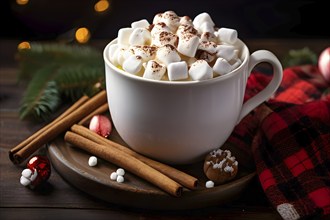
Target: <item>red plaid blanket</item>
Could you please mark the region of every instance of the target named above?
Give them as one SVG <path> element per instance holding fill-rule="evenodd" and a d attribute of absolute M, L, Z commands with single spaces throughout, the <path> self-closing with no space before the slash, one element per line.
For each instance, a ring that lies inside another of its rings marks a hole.
<path fill-rule="evenodd" d="M 303 219 L 311 217 L 330 217 L 330 95 L 329 91 L 330 85 L 323 77 L 316 66 L 308 65 L 288 68 L 284 70 L 283 80 L 280 87 L 274 96 L 251 113 L 238 124 L 228 141 L 247 151 L 251 149 L 259 179 L 264 191 L 272 205 L 284 219 Z M 255 72 L 250 75 L 247 87 L 246 100 L 263 88 L 269 82 L 271 75 L 259 72 Z"/>

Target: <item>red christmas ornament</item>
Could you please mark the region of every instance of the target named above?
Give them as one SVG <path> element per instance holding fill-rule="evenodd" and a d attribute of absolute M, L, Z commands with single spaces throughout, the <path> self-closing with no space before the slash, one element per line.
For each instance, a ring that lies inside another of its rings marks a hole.
<path fill-rule="evenodd" d="M 51 172 L 51 169 L 50 162 L 47 157 L 38 155 L 37 155 L 35 156 L 34 156 L 29 160 L 27 164 L 27 169 L 22 170 L 22 175 L 20 180 L 21 184 L 25 186 L 29 186 L 32 188 L 34 188 L 44 182 L 47 181 L 50 176 Z"/>
<path fill-rule="evenodd" d="M 107 138 L 110 134 L 112 130 L 112 126 L 111 122 L 109 118 L 103 115 L 97 115 L 93 116 L 90 122 L 89 127 L 90 130 L 98 134 L 103 137 Z"/>

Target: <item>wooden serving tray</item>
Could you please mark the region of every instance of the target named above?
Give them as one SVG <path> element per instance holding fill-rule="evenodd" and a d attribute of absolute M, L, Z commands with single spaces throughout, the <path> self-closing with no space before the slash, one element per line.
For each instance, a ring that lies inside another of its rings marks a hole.
<path fill-rule="evenodd" d="M 234 180 L 224 184 L 208 189 L 204 187 L 207 180 L 203 172 L 203 161 L 189 165 L 175 167 L 189 174 L 198 178 L 200 184 L 197 189 L 192 191 L 184 188 L 181 197 L 176 197 L 172 196 L 146 181 L 126 171 L 124 183 L 118 183 L 110 179 L 110 174 L 118 169 L 118 167 L 106 161 L 99 159 L 97 166 L 91 168 L 88 164 L 88 159 L 92 155 L 65 142 L 63 137 L 59 137 L 48 145 L 48 154 L 52 164 L 63 178 L 77 188 L 93 196 L 105 201 L 119 205 L 135 208 L 158 210 L 178 210 L 200 208 L 228 203 L 238 198 L 245 189 L 256 174 L 249 161 L 245 159 L 240 160 L 240 155 L 235 155 L 239 163 L 239 168 L 238 173 Z M 120 138 L 116 131 L 113 131 L 110 139 L 127 146 Z"/>

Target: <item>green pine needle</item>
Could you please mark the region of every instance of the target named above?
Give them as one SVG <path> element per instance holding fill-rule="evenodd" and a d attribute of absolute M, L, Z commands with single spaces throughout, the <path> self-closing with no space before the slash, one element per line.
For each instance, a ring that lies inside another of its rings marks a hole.
<path fill-rule="evenodd" d="M 101 88 L 104 87 L 104 67 L 98 67 L 82 65 L 76 65 L 74 66 L 66 66 L 60 69 L 58 74 L 55 80 L 59 90 L 61 94 L 62 94 L 66 97 L 72 101 L 75 101 L 83 95 L 87 94 L 85 95 L 91 96 L 100 88 L 96 87 L 100 84 Z"/>
<path fill-rule="evenodd" d="M 301 65 L 308 64 L 316 64 L 317 62 L 317 55 L 307 47 L 305 47 L 301 49 L 292 50 L 294 49 L 289 50 L 288 54 L 283 58 L 282 63 L 284 68 L 288 67 Z"/>
<path fill-rule="evenodd" d="M 23 119 L 30 116 L 34 116 L 34 118 L 41 120 L 47 120 L 51 113 L 53 113 L 55 109 L 57 109 L 61 103 L 60 95 L 57 88 L 56 84 L 52 79 L 56 74 L 58 67 L 55 65 L 50 65 L 40 69 L 36 74 L 34 78 L 30 82 L 24 95 L 20 109 L 20 118 Z"/>
<path fill-rule="evenodd" d="M 89 46 L 75 45 L 68 45 L 57 43 L 31 43 L 31 49 L 18 50 L 18 56 L 20 64 L 20 71 L 19 80 L 28 82 L 28 86 L 24 95 L 20 108 L 20 118 L 23 119 L 32 116 L 36 119 L 46 121 L 60 106 L 63 102 L 68 100 L 72 102 L 76 100 L 85 94 L 90 96 L 104 86 L 104 64 L 101 52 Z"/>

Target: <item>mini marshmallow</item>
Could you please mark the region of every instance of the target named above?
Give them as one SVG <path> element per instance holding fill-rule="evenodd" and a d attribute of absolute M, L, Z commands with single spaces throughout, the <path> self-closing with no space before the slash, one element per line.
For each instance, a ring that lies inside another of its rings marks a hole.
<path fill-rule="evenodd" d="M 142 66 L 142 58 L 134 55 L 129 57 L 124 61 L 122 66 L 125 71 L 130 73 L 135 74 L 139 72 L 141 70 Z"/>
<path fill-rule="evenodd" d="M 209 65 L 205 60 L 197 60 L 196 62 L 192 64 L 189 70 L 189 74 L 192 79 L 195 80 L 204 80 L 211 79 L 213 76 L 213 71 L 211 67 Z"/>
<path fill-rule="evenodd" d="M 152 37 L 156 35 L 156 34 L 161 32 L 164 31 L 171 32 L 170 28 L 167 26 L 166 25 L 164 22 L 159 22 L 161 23 L 157 23 L 152 27 L 151 31 L 151 35 Z"/>
<path fill-rule="evenodd" d="M 218 36 L 220 41 L 223 42 L 229 43 L 230 44 L 234 44 L 236 41 L 238 37 L 237 31 L 235 29 L 225 28 L 220 28 L 217 33 Z"/>
<path fill-rule="evenodd" d="M 118 174 L 116 181 L 119 183 L 123 183 L 124 181 L 124 177 L 119 175 Z"/>
<path fill-rule="evenodd" d="M 203 41 L 211 41 L 215 43 L 217 43 L 217 38 L 215 34 L 213 33 L 207 32 L 203 32 L 200 37 L 200 40 Z"/>
<path fill-rule="evenodd" d="M 110 179 L 112 180 L 116 180 L 118 175 L 117 174 L 116 172 L 112 172 L 110 175 Z"/>
<path fill-rule="evenodd" d="M 175 12 L 171 11 L 168 11 L 164 12 L 161 16 L 161 21 L 165 23 L 170 29 L 173 33 L 175 31 L 180 24 L 180 18 Z"/>
<path fill-rule="evenodd" d="M 153 19 L 153 22 L 151 23 L 156 24 L 162 22 L 161 19 L 162 21 L 162 13 L 159 13 L 155 15 Z"/>
<path fill-rule="evenodd" d="M 30 185 L 31 182 L 32 181 L 27 178 L 23 176 L 22 177 L 21 175 L 20 180 L 21 185 L 26 186 Z"/>
<path fill-rule="evenodd" d="M 27 178 L 30 178 L 32 175 L 32 171 L 29 169 L 24 169 L 21 174 L 23 176 Z"/>
<path fill-rule="evenodd" d="M 159 61 L 167 66 L 169 64 L 173 62 L 177 62 L 181 60 L 181 58 L 177 51 L 176 50 L 172 45 L 165 45 L 163 46 L 158 48 L 157 52 L 156 53 L 156 60 L 160 60 Z"/>
<path fill-rule="evenodd" d="M 220 57 L 221 57 L 227 60 L 228 61 L 232 60 L 236 55 L 235 48 L 234 46 L 230 45 L 218 45 L 217 48 L 217 56 Z"/>
<path fill-rule="evenodd" d="M 186 25 L 182 24 L 184 25 L 180 25 L 177 30 L 176 33 L 178 36 L 182 36 L 186 34 L 190 34 L 197 35 L 198 33 L 198 31 L 191 25 Z"/>
<path fill-rule="evenodd" d="M 179 41 L 177 49 L 182 54 L 189 57 L 194 57 L 196 53 L 197 49 L 199 45 L 199 39 L 196 35 L 188 34 L 184 34 L 186 35 L 179 36 Z"/>
<path fill-rule="evenodd" d="M 211 41 L 201 41 L 199 45 L 198 44 L 198 49 L 201 50 L 207 51 L 209 53 L 213 54 L 217 52 L 217 44 Z"/>
<path fill-rule="evenodd" d="M 117 65 L 118 65 L 117 58 L 117 54 L 119 46 L 118 44 L 113 44 L 109 47 L 109 51 L 108 55 L 110 60 L 112 64 Z"/>
<path fill-rule="evenodd" d="M 127 58 L 127 51 L 126 51 L 127 49 L 123 47 L 119 47 L 121 48 L 118 48 L 116 54 L 117 62 L 119 65 L 123 65 L 123 63 Z"/>
<path fill-rule="evenodd" d="M 178 36 L 172 33 L 172 32 L 171 32 L 164 31 L 157 33 L 153 36 L 152 41 L 152 45 L 157 46 L 162 46 L 168 44 L 169 44 L 175 47 L 178 45 Z"/>
<path fill-rule="evenodd" d="M 129 44 L 134 46 L 135 45 L 145 45 L 150 44 L 151 39 L 151 35 L 149 31 L 147 29 L 143 28 L 137 28 L 133 30 L 133 31 L 130 35 L 129 40 Z"/>
<path fill-rule="evenodd" d="M 194 18 L 193 23 L 194 27 L 198 30 L 200 30 L 201 25 L 204 23 L 208 23 L 207 26 L 211 26 L 214 27 L 214 25 L 215 25 L 213 21 L 208 13 L 204 12 L 205 13 L 202 13 L 198 15 Z"/>
<path fill-rule="evenodd" d="M 37 170 L 35 168 L 34 171 L 32 171 L 28 168 L 26 169 L 24 169 L 21 174 L 20 182 L 23 186 L 27 186 L 31 184 L 31 182 L 32 182 L 37 178 L 38 174 Z"/>
<path fill-rule="evenodd" d="M 88 165 L 92 167 L 97 165 L 97 158 L 95 156 L 91 156 L 88 161 Z"/>
<path fill-rule="evenodd" d="M 241 65 L 242 61 L 240 59 L 236 59 L 233 61 L 235 61 L 232 65 L 232 70 L 236 69 L 237 68 Z"/>
<path fill-rule="evenodd" d="M 208 22 L 205 22 L 201 24 L 198 29 L 200 33 L 201 31 L 202 33 L 205 32 L 214 33 L 214 24 L 212 24 Z"/>
<path fill-rule="evenodd" d="M 168 77 L 170 81 L 179 80 L 187 79 L 188 77 L 188 69 L 187 64 L 185 61 L 181 61 L 179 62 L 174 62 L 169 64 L 167 68 L 167 71 Z"/>
<path fill-rule="evenodd" d="M 148 61 L 145 67 L 145 70 L 143 76 L 145 78 L 157 80 L 161 80 L 164 75 L 166 71 L 166 66 L 158 63 L 154 60 L 149 60 L 151 61 Z"/>
<path fill-rule="evenodd" d="M 138 28 L 148 28 L 150 24 L 149 23 L 146 19 L 141 19 L 143 20 L 136 21 L 131 24 L 131 26 L 133 29 Z"/>
<path fill-rule="evenodd" d="M 146 62 L 155 58 L 157 49 L 157 47 L 152 46 L 148 46 L 146 45 L 144 46 L 136 46 L 132 47 L 133 50 L 135 55 L 138 56 L 140 56 L 142 58 L 143 62 Z"/>
<path fill-rule="evenodd" d="M 223 75 L 228 73 L 232 70 L 232 66 L 230 65 L 226 59 L 219 57 L 216 61 L 213 67 L 213 71 L 217 74 L 219 75 Z"/>
<path fill-rule="evenodd" d="M 182 25 L 188 25 L 192 26 L 193 25 L 192 20 L 189 16 L 184 16 L 180 18 L 180 22 L 178 22 Z"/>
<path fill-rule="evenodd" d="M 216 57 L 216 55 L 214 54 L 212 54 L 206 51 L 200 50 L 198 50 L 196 54 L 196 58 L 203 60 L 204 60 L 209 63 L 213 61 Z"/>
<path fill-rule="evenodd" d="M 206 188 L 213 188 L 214 186 L 214 182 L 210 180 L 206 182 L 205 185 Z"/>
<path fill-rule="evenodd" d="M 134 29 L 132 28 L 121 28 L 118 32 L 118 39 L 117 41 L 119 45 L 129 45 L 129 40 L 130 36 Z"/>
<path fill-rule="evenodd" d="M 125 170 L 122 168 L 118 168 L 116 171 L 117 175 L 122 176 L 126 175 L 125 174 Z"/>

